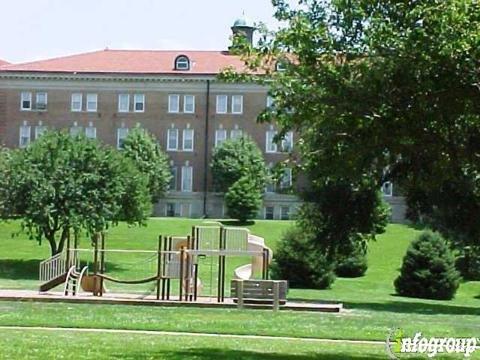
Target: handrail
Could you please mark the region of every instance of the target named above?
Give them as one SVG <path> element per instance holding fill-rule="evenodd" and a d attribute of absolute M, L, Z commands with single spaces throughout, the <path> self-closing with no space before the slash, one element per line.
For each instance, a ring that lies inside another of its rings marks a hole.
<path fill-rule="evenodd" d="M 78 294 L 81 288 L 81 282 L 83 277 L 85 273 L 86 272 L 88 271 L 88 267 L 86 266 L 84 266 L 80 273 L 80 274 L 77 281 L 77 290 L 76 294 Z"/>
<path fill-rule="evenodd" d="M 75 270 L 76 269 L 75 266 L 71 266 L 67 274 L 67 275 L 64 286 L 64 295 L 68 295 L 68 286 L 70 278 L 70 276 Z"/>

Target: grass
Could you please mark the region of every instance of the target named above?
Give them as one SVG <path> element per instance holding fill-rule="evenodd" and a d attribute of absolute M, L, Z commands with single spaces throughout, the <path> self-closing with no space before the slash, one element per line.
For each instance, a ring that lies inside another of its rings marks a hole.
<path fill-rule="evenodd" d="M 385 354 L 383 346 L 373 345 L 359 345 L 354 347 L 341 344 L 336 345 L 311 343 L 294 341 L 246 340 L 205 337 L 198 337 L 119 334 L 77 333 L 60 332 L 20 331 L 5 330 L 0 332 L 0 359 L 134 359 L 166 359 L 170 360 L 181 359 L 214 360 L 256 359 L 265 360 L 303 360 L 318 359 L 331 360 L 335 359 L 366 360 L 385 359 Z"/>
<path fill-rule="evenodd" d="M 467 282 L 462 284 L 453 301 L 436 301 L 401 297 L 394 294 L 393 282 L 407 247 L 419 231 L 403 225 L 389 225 L 387 231 L 369 246 L 369 269 L 365 277 L 354 279 L 337 278 L 331 290 L 291 289 L 289 299 L 315 301 L 343 301 L 346 310 L 340 314 L 297 313 L 285 311 L 275 314 L 268 311 L 146 307 L 142 306 L 50 304 L 4 302 L 0 304 L 0 325 L 12 325 L 109 328 L 200 332 L 217 333 L 370 340 L 385 340 L 389 329 L 393 327 L 401 327 L 407 335 L 420 331 L 427 336 L 455 336 L 470 337 L 480 335 L 480 282 Z M 183 356 L 200 359 L 214 358 L 233 358 L 237 351 L 246 358 L 273 359 L 285 354 L 284 359 L 336 358 L 349 359 L 376 359 L 384 350 L 373 348 L 342 347 L 337 345 L 322 346 L 310 353 L 309 346 L 299 349 L 295 346 L 265 345 L 268 350 L 259 349 L 254 342 L 221 341 L 221 345 L 198 340 L 191 344 L 189 339 L 180 351 L 173 341 L 154 339 L 148 344 L 140 345 L 140 353 L 125 355 L 129 358 L 147 358 L 154 343 L 172 358 L 181 358 L 180 352 L 187 348 Z M 40 247 L 23 236 L 12 238 L 8 235 L 18 229 L 18 223 L 0 224 L 0 288 L 37 288 L 38 262 L 50 255 L 45 243 Z M 145 228 L 130 228 L 124 224 L 111 230 L 107 240 L 108 248 L 155 249 L 158 235 L 186 235 L 198 220 L 176 219 L 152 219 Z M 273 248 L 283 232 L 290 226 L 291 222 L 257 221 L 249 227 L 252 233 L 264 237 L 268 245 Z M 109 256 L 110 268 L 117 276 L 136 277 L 149 273 L 149 269 L 138 270 L 138 259 L 131 255 Z M 107 348 L 114 348 L 115 339 L 102 336 L 102 340 L 94 340 L 96 349 L 100 341 Z M 27 345 L 38 340 L 44 335 L 29 332 L 23 340 Z M 244 263 L 249 259 L 238 259 L 228 262 L 228 273 L 232 273 L 235 266 Z M 83 334 L 74 336 L 80 350 L 82 341 L 87 343 L 92 335 Z M 3 340 L 11 351 L 15 341 Z M 107 357 L 116 358 L 110 350 L 106 351 Z M 62 345 L 52 345 L 60 354 Z M 83 242 L 82 246 L 87 247 L 89 243 Z M 88 349 L 89 353 L 97 350 Z"/>

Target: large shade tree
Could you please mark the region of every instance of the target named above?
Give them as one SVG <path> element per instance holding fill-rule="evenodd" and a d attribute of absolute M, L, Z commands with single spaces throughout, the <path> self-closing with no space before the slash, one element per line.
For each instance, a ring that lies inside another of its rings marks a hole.
<path fill-rule="evenodd" d="M 297 129 L 303 165 L 312 182 L 312 188 L 322 189 L 327 184 L 348 183 L 354 189 L 379 188 L 382 182 L 392 180 L 404 190 L 411 210 L 410 216 L 426 221 L 460 244 L 478 244 L 480 240 L 480 222 L 476 214 L 480 208 L 480 118 L 480 29 L 480 4 L 474 0 L 395 1 L 365 0 L 301 0 L 292 6 L 288 0 L 273 0 L 276 18 L 286 25 L 276 32 L 262 31 L 258 46 L 254 48 L 238 40 L 238 45 L 251 69 L 261 69 L 262 76 L 241 75 L 245 79 L 267 83 L 276 106 L 261 115 L 264 120 L 275 119 L 285 130 Z M 280 61 L 283 71 L 275 71 L 275 64 Z M 226 78 L 240 78 L 227 72 Z"/>
<path fill-rule="evenodd" d="M 115 149 L 100 146 L 96 141 L 88 139 L 83 136 L 73 137 L 63 132 L 48 132 L 25 149 L 10 150 L 0 163 L 2 173 L 0 179 L 0 214 L 3 219 L 21 218 L 22 227 L 30 236 L 40 242 L 45 239 L 49 242 L 52 255 L 62 251 L 68 237 L 72 232 L 85 231 L 90 234 L 102 231 L 121 220 L 142 224 L 152 211 L 148 189 L 148 178 L 138 171 L 132 161 L 123 156 Z"/>

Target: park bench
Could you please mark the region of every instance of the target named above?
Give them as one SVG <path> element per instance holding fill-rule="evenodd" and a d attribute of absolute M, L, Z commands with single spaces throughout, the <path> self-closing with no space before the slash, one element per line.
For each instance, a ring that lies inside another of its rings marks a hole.
<path fill-rule="evenodd" d="M 235 303 L 237 303 L 239 308 L 241 308 L 245 305 L 272 305 L 274 310 L 278 310 L 280 305 L 285 305 L 288 288 L 288 284 L 286 280 L 240 280 L 236 279 L 231 281 L 231 297 Z"/>

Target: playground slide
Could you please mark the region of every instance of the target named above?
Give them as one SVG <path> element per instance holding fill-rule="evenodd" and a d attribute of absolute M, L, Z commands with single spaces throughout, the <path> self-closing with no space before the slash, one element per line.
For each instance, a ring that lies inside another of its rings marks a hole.
<path fill-rule="evenodd" d="M 262 265 L 263 260 L 262 256 L 252 256 L 252 264 L 247 264 L 239 267 L 234 270 L 234 278 L 242 280 L 248 280 L 252 278 L 254 274 L 262 272 Z M 269 262 L 271 262 L 273 255 L 272 250 L 266 246 L 263 238 L 249 234 L 248 237 L 248 251 L 263 252 L 264 249 L 268 249 L 269 253 Z"/>

